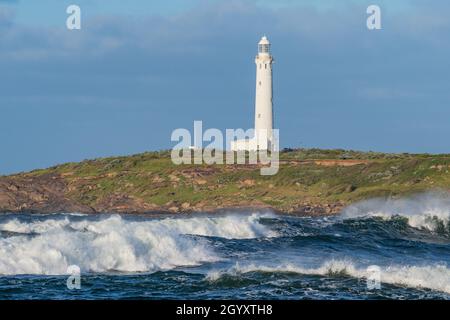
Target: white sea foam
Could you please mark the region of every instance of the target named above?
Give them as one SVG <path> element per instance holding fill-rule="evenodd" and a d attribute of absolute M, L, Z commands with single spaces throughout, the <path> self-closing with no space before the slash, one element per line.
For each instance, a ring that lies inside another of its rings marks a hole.
<path fill-rule="evenodd" d="M 49 217 L 43 220 L 26 222 L 13 219 L 0 224 L 0 231 L 29 234 L 29 235 L 0 238 L 0 274 L 65 274 L 69 265 L 77 265 L 85 272 L 105 272 L 110 271 L 133 272 L 151 272 L 170 269 L 180 266 L 189 266 L 220 260 L 207 239 L 189 236 L 194 235 L 242 239 L 276 236 L 275 233 L 260 223 L 259 219 L 266 215 L 258 214 L 250 215 L 234 215 L 210 217 L 204 216 L 185 218 L 172 218 L 131 221 L 115 215 L 99 220 L 93 220 L 88 218 L 74 220 L 69 217 L 57 218 Z"/>
<path fill-rule="evenodd" d="M 379 199 L 375 199 L 364 201 L 351 205 L 344 210 L 341 216 L 343 219 L 367 217 L 380 217 L 386 219 L 390 219 L 395 216 L 401 216 L 408 219 L 408 224 L 413 227 L 427 229 L 431 231 L 436 231 L 439 227 L 444 227 L 444 229 L 449 230 L 450 212 L 450 197 L 429 193 L 409 198 L 389 200 Z"/>
<path fill-rule="evenodd" d="M 340 275 L 344 275 L 357 278 L 366 278 L 370 275 L 366 268 L 356 267 L 355 264 L 347 260 L 330 260 L 316 268 L 310 268 L 288 263 L 275 266 L 248 264 L 247 265 L 237 264 L 231 268 L 224 270 L 216 270 L 210 271 L 205 278 L 210 281 L 216 281 L 225 275 L 240 276 L 238 275 L 253 272 L 276 272 L 295 273 L 307 275 L 333 276 Z M 408 287 L 421 288 L 425 288 L 443 292 L 450 293 L 450 270 L 445 264 L 438 264 L 426 266 L 407 266 L 396 265 L 385 267 L 380 267 L 381 275 L 381 283 L 393 284 Z"/>

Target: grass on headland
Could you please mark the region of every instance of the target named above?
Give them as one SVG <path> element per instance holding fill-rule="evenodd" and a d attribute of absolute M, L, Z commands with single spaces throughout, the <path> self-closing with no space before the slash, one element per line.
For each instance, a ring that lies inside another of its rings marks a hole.
<path fill-rule="evenodd" d="M 450 155 L 410 154 L 391 154 L 342 150 L 300 149 L 285 149 L 280 154 L 281 163 L 279 173 L 273 176 L 261 176 L 259 167 L 236 165 L 174 165 L 170 158 L 170 151 L 150 152 L 129 156 L 104 158 L 84 161 L 79 163 L 69 163 L 42 170 L 38 170 L 22 175 L 37 176 L 50 173 L 61 175 L 68 183 L 67 197 L 93 207 L 102 202 L 112 194 L 123 194 L 157 206 L 172 205 L 190 208 L 207 205 L 221 207 L 225 206 L 262 204 L 284 211 L 306 204 L 350 203 L 360 200 L 375 197 L 398 196 L 435 189 L 450 189 Z"/>

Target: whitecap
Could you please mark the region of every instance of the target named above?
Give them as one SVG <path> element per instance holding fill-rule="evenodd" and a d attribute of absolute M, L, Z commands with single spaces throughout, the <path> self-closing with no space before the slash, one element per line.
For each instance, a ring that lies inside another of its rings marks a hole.
<path fill-rule="evenodd" d="M 181 266 L 193 266 L 208 262 L 213 262 L 222 259 L 215 252 L 207 238 L 197 236 L 219 237 L 230 239 L 246 239 L 275 236 L 277 234 L 259 222 L 260 218 L 268 216 L 260 214 L 237 214 L 218 216 L 196 216 L 185 218 L 174 218 L 131 220 L 114 215 L 99 219 L 87 218 L 74 220 L 69 217 L 49 217 L 43 220 L 20 221 L 13 218 L 0 224 L 0 230 L 7 232 L 26 233 L 34 233 L 33 237 L 20 236 L 4 238 L 0 238 L 0 274 L 6 275 L 19 274 L 65 274 L 69 265 L 78 265 L 83 272 L 107 272 L 111 270 L 125 272 L 153 272 L 161 270 L 168 270 Z"/>

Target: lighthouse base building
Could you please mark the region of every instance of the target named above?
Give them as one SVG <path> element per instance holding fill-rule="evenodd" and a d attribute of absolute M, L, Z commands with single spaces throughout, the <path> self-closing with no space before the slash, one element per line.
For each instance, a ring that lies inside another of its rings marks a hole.
<path fill-rule="evenodd" d="M 256 83 L 255 106 L 255 120 L 254 137 L 231 142 L 231 150 L 234 151 L 244 150 L 248 151 L 267 150 L 272 150 L 273 132 L 273 101 L 272 70 L 273 58 L 270 53 L 270 43 L 266 36 L 263 36 L 258 44 L 258 53 L 255 59 L 256 69 Z"/>
<path fill-rule="evenodd" d="M 256 140 L 254 136 L 253 138 L 236 140 L 235 141 L 231 141 L 231 151 L 251 151 L 264 150 L 264 148 L 259 148 Z"/>

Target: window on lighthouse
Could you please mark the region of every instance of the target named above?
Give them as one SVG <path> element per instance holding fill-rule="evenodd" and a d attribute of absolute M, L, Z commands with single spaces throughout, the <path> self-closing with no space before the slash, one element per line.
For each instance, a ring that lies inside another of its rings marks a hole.
<path fill-rule="evenodd" d="M 269 53 L 269 51 L 270 45 L 268 44 L 260 44 L 259 47 L 259 52 L 262 53 Z"/>

